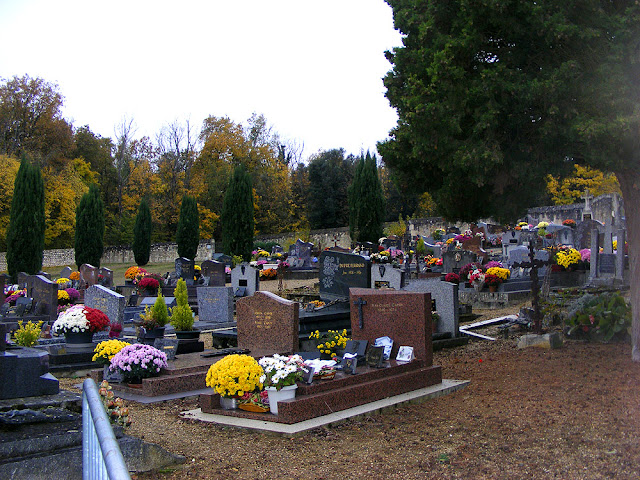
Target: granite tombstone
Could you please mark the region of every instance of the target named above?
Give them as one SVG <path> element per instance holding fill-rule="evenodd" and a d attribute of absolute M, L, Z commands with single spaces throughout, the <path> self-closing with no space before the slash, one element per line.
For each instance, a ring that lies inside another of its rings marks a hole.
<path fill-rule="evenodd" d="M 371 346 L 377 338 L 387 336 L 393 340 L 394 344 L 390 357 L 395 358 L 399 345 L 413 346 L 416 359 L 425 361 L 427 366 L 432 364 L 432 355 L 431 296 L 427 293 L 418 293 L 403 291 L 382 290 L 351 288 L 350 294 L 352 339 L 357 340 L 367 340 Z"/>
<path fill-rule="evenodd" d="M 299 329 L 299 304 L 282 298 L 270 292 L 256 292 L 253 296 L 238 299 L 236 303 L 237 319 L 237 332 L 238 348 L 249 349 L 253 354 L 268 355 L 275 353 L 285 354 L 298 351 L 299 347 L 298 335 Z"/>
<path fill-rule="evenodd" d="M 208 323 L 221 324 L 231 324 L 234 318 L 233 291 L 232 287 L 199 287 L 196 292 L 197 296 L 199 321 Z"/>
<path fill-rule="evenodd" d="M 371 287 L 376 289 L 381 288 L 390 288 L 395 290 L 399 290 L 405 286 L 405 272 L 388 264 L 374 264 L 371 268 Z"/>
<path fill-rule="evenodd" d="M 85 289 L 91 286 L 96 284 L 98 281 L 98 277 L 97 268 L 89 264 L 82 264 L 79 269 L 80 279 L 79 283 L 80 289 Z"/>
<path fill-rule="evenodd" d="M 205 281 L 205 285 L 211 287 L 224 287 L 226 283 L 225 265 L 224 263 L 211 260 L 204 260 L 201 265 L 201 274 Z"/>
<path fill-rule="evenodd" d="M 231 272 L 231 282 L 234 294 L 237 297 L 245 297 L 252 296 L 255 292 L 259 290 L 260 280 L 259 276 L 260 270 L 243 263 L 236 266 Z"/>
<path fill-rule="evenodd" d="M 320 266 L 319 277 L 319 281 L 320 297 L 324 300 L 332 300 L 348 298 L 350 288 L 354 287 L 369 288 L 371 284 L 371 266 L 369 261 L 358 255 L 329 250 L 322 252 L 319 261 Z"/>
<path fill-rule="evenodd" d="M 194 285 L 194 276 L 195 264 L 194 260 L 189 259 L 182 257 L 180 257 L 175 260 L 175 274 L 177 278 L 181 278 L 185 281 L 187 285 Z"/>
<path fill-rule="evenodd" d="M 123 324 L 124 318 L 125 297 L 122 295 L 102 285 L 94 285 L 85 290 L 84 302 L 87 307 L 98 309 L 107 315 L 111 323 Z"/>
<path fill-rule="evenodd" d="M 458 285 L 453 283 L 442 281 L 438 278 L 425 278 L 427 279 L 412 280 L 410 284 L 403 289 L 404 291 L 420 293 L 430 293 L 432 301 L 432 309 L 437 312 L 440 318 L 436 330 L 439 333 L 450 333 L 452 338 L 459 336 L 459 312 Z"/>

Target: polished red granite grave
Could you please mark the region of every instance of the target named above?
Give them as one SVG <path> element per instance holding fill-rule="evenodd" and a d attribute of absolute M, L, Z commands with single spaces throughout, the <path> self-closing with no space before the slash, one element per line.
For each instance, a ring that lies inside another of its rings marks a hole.
<path fill-rule="evenodd" d="M 279 353 L 292 353 L 298 351 L 299 315 L 299 304 L 282 298 L 270 292 L 262 292 L 258 291 L 253 296 L 238 299 L 236 303 L 237 331 L 237 342 L 239 348 L 248 349 L 254 352 L 259 350 L 268 354 Z"/>
<path fill-rule="evenodd" d="M 413 362 L 402 364 L 392 361 L 384 368 L 359 367 L 356 375 L 349 375 L 338 372 L 334 380 L 318 380 L 309 385 L 300 384 L 296 394 L 296 398 L 278 403 L 278 415 L 267 413 L 252 413 L 239 410 L 224 410 L 220 408 L 219 395 L 215 394 L 200 395 L 199 402 L 203 412 L 288 424 L 296 423 L 404 393 L 442 383 L 441 366 L 426 366 L 424 361 L 413 360 Z"/>

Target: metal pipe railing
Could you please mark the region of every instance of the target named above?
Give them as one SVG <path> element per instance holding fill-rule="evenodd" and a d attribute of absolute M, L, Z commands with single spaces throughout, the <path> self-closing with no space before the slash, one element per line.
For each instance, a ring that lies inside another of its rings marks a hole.
<path fill-rule="evenodd" d="M 82 402 L 83 408 L 83 480 L 131 480 L 126 464 L 100 397 L 98 389 L 93 379 L 87 378 L 83 384 Z"/>

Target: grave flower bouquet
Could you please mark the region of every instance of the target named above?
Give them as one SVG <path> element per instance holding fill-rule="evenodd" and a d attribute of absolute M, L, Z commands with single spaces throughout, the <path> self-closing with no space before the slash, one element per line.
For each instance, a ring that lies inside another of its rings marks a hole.
<path fill-rule="evenodd" d="M 110 323 L 109 318 L 102 311 L 82 305 L 74 305 L 59 314 L 57 319 L 52 326 L 52 333 L 55 335 L 60 335 L 71 332 L 78 333 L 88 331 L 94 333 L 105 329 Z"/>
<path fill-rule="evenodd" d="M 486 275 L 496 276 L 499 280 L 498 284 L 507 281 L 510 277 L 510 270 L 506 268 L 496 267 L 491 267 L 486 270 Z M 488 286 L 492 284 L 488 283 L 485 276 L 485 282 Z"/>
<path fill-rule="evenodd" d="M 447 273 L 445 276 L 445 281 L 448 282 L 452 283 L 459 284 L 460 280 L 460 278 L 458 274 L 452 273 Z"/>
<path fill-rule="evenodd" d="M 109 340 L 98 343 L 94 350 L 94 356 L 92 357 L 92 361 L 97 362 L 102 365 L 110 365 L 112 358 L 118 353 L 125 347 L 130 345 L 132 345 L 126 342 L 118 340 Z"/>
<path fill-rule="evenodd" d="M 317 330 L 311 333 L 309 337 L 311 339 L 315 339 L 317 343 L 317 348 L 321 354 L 327 355 L 331 358 L 335 357 L 338 349 L 344 349 L 348 340 L 350 340 L 347 336 L 347 330 L 343 329 L 342 331 L 332 330 L 322 334 Z"/>
<path fill-rule="evenodd" d="M 139 274 L 141 270 L 144 274 L 145 273 L 147 272 L 143 269 L 137 266 L 132 266 L 127 269 L 125 273 L 125 279 L 128 280 L 134 280 L 138 274 Z"/>
<path fill-rule="evenodd" d="M 566 269 L 573 265 L 577 265 L 582 259 L 580 252 L 575 249 L 571 248 L 567 250 L 561 250 L 556 253 L 556 263 Z"/>
<path fill-rule="evenodd" d="M 57 295 L 58 305 L 67 305 L 71 303 L 71 299 L 67 291 L 65 290 L 58 290 Z"/>
<path fill-rule="evenodd" d="M 573 219 L 567 219 L 562 222 L 562 225 L 570 227 L 575 227 L 576 225 L 576 221 Z"/>
<path fill-rule="evenodd" d="M 144 276 L 144 277 L 140 279 L 137 283 L 138 288 L 142 290 L 149 289 L 156 289 L 158 288 L 160 284 L 158 280 L 157 279 L 150 276 Z"/>
<path fill-rule="evenodd" d="M 472 281 L 471 276 L 470 278 L 471 273 L 477 270 L 481 272 L 483 271 L 483 267 L 479 262 L 475 262 L 464 265 L 460 270 L 459 273 L 461 280 L 467 280 Z"/>
<path fill-rule="evenodd" d="M 57 284 L 59 289 L 63 290 L 71 286 L 71 280 L 68 278 L 60 277 L 62 278 L 58 278 L 56 281 Z"/>
<path fill-rule="evenodd" d="M 490 287 L 493 286 L 498 286 L 502 283 L 502 279 L 496 275 L 491 274 L 486 272 L 484 280 L 484 284 Z"/>
<path fill-rule="evenodd" d="M 271 357 L 264 357 L 257 361 L 264 371 L 260 381 L 265 387 L 273 387 L 280 391 L 283 387 L 295 385 L 297 381 L 302 380 L 302 372 L 307 371 L 303 366 L 303 361 L 300 355 L 283 356 L 275 354 Z"/>
<path fill-rule="evenodd" d="M 69 275 L 69 279 L 73 281 L 77 281 L 81 278 L 80 277 L 79 271 L 74 271 Z"/>
<path fill-rule="evenodd" d="M 254 358 L 248 355 L 241 355 L 236 354 L 227 356 L 210 366 L 206 376 L 206 385 L 214 389 L 216 393 L 224 397 L 241 397 L 246 393 L 262 389 L 263 383 L 261 379 L 264 374 L 263 369 Z"/>
<path fill-rule="evenodd" d="M 126 381 L 134 380 L 151 377 L 159 375 L 162 368 L 167 368 L 167 357 L 165 353 L 149 345 L 137 344 L 133 344 L 124 347 L 112 357 L 109 369 L 112 371 L 120 371 Z"/>

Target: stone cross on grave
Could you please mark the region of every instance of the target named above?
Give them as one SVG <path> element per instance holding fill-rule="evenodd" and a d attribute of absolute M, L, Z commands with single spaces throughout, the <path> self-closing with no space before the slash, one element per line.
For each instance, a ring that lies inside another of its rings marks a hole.
<path fill-rule="evenodd" d="M 362 329 L 364 328 L 364 322 L 363 309 L 362 307 L 368 303 L 360 297 L 360 298 L 359 297 L 358 300 L 353 301 L 354 305 L 358 307 L 359 319 L 359 328 Z"/>
<path fill-rule="evenodd" d="M 592 219 L 592 214 L 590 202 L 593 198 L 593 195 L 590 195 L 588 189 L 585 189 L 585 193 L 580 197 L 585 200 L 585 204 L 582 215 L 582 220 L 588 219 Z"/>
<path fill-rule="evenodd" d="M 514 267 L 525 268 L 529 268 L 530 272 L 532 291 L 533 296 L 532 305 L 534 312 L 534 326 L 536 334 L 541 334 L 542 326 L 542 319 L 539 302 L 540 284 L 539 285 L 538 269 L 544 266 L 554 263 L 551 256 L 545 261 L 535 258 L 535 241 L 531 241 L 529 244 L 529 262 L 517 262 L 513 264 Z"/>

